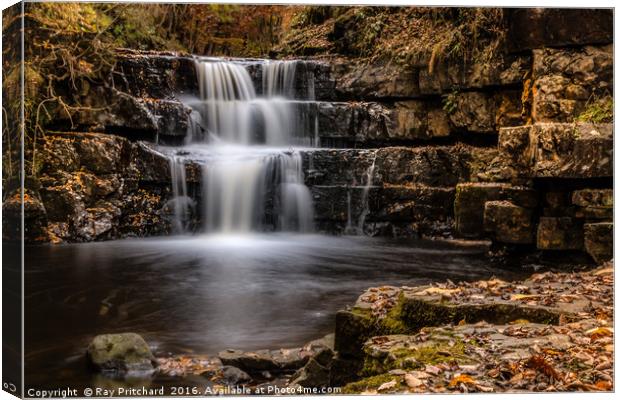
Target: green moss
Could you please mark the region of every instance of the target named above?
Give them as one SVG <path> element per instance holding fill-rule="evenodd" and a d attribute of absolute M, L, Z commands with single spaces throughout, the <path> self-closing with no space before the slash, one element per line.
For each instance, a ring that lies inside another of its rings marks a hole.
<path fill-rule="evenodd" d="M 404 301 L 405 301 L 404 297 L 401 293 L 396 303 L 383 319 L 382 318 L 379 322 L 381 326 L 381 331 L 387 334 L 396 334 L 407 333 L 411 330 L 407 326 L 403 320 Z"/>
<path fill-rule="evenodd" d="M 613 122 L 613 98 L 610 96 L 601 98 L 597 98 L 587 104 L 585 109 L 576 119 L 575 121 L 593 123 L 609 123 Z"/>
<path fill-rule="evenodd" d="M 385 357 L 380 359 L 372 356 L 367 356 L 365 360 L 361 373 L 362 376 L 371 376 L 384 373 L 394 369 L 413 369 L 422 368 L 427 365 L 434 365 L 453 362 L 462 363 L 472 362 L 473 360 L 466 354 L 467 344 L 459 338 L 453 341 L 443 340 L 435 342 L 426 346 L 411 348 L 407 348 L 403 347 L 394 349 Z"/>
<path fill-rule="evenodd" d="M 402 385 L 402 378 L 393 375 L 387 374 L 382 374 L 380 375 L 372 376 L 359 381 L 347 384 L 343 389 L 343 394 L 358 394 L 369 389 L 377 389 L 381 384 L 395 380 L 397 384 L 393 389 L 398 390 Z"/>

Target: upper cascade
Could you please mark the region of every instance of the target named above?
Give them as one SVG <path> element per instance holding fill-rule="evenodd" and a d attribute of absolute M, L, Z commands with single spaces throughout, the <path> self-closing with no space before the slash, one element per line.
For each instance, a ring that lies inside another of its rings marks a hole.
<path fill-rule="evenodd" d="M 308 122 L 295 105 L 299 102 L 294 100 L 296 70 L 300 60 L 280 61 L 266 60 L 262 62 L 261 70 L 262 80 L 262 95 L 258 96 L 252 79 L 243 61 L 227 61 L 211 58 L 196 58 L 195 63 L 197 71 L 200 101 L 190 101 L 193 111 L 189 125 L 188 142 L 220 141 L 228 144 L 247 145 L 263 144 L 269 146 L 314 145 L 313 141 L 307 138 Z"/>
<path fill-rule="evenodd" d="M 262 68 L 262 79 L 263 93 L 269 98 L 280 96 L 291 98 L 295 98 L 295 78 L 298 61 L 294 60 L 292 61 L 270 60 L 263 63 Z"/>
<path fill-rule="evenodd" d="M 242 233 L 270 230 L 313 232 L 314 217 L 311 193 L 305 185 L 301 154 L 294 146 L 313 146 L 317 137 L 316 120 L 313 121 L 314 131 L 309 137 L 307 113 L 300 112 L 300 101 L 294 99 L 298 61 L 263 61 L 259 71 L 262 77 L 261 87 L 255 87 L 246 62 L 207 58 L 195 58 L 200 98 L 188 102 L 193 111 L 190 116 L 186 146 L 171 157 L 171 166 L 174 200 L 171 204 L 174 211 L 173 229 L 177 232 L 186 232 L 191 214 L 200 213 L 205 232 Z M 186 159 L 203 159 L 200 208 L 196 209 L 189 196 L 184 173 Z"/>

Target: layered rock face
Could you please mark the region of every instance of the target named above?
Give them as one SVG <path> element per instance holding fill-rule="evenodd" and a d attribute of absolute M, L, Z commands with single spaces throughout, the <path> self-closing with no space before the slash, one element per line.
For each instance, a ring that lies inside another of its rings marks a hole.
<path fill-rule="evenodd" d="M 171 212 L 166 203 L 169 196 L 170 171 L 168 159 L 142 143 L 133 143 L 122 137 L 109 134 L 72 132 L 46 135 L 41 154 L 41 174 L 37 182 L 27 184 L 26 189 L 33 210 L 26 210 L 26 215 L 32 221 L 27 225 L 34 230 L 26 239 L 57 242 L 66 241 L 89 241 L 134 236 L 162 235 L 170 231 L 169 217 Z M 9 218 L 14 214 L 9 210 Z"/>
<path fill-rule="evenodd" d="M 554 251 L 572 250 L 588 252 L 598 262 L 611 257 L 613 136 L 612 124 L 581 121 L 595 98 L 610 95 L 613 84 L 612 35 L 608 10 L 581 10 L 522 9 L 506 11 L 506 45 L 490 59 L 468 64 L 447 59 L 429 68 L 427 57 L 404 65 L 392 60 L 337 56 L 299 59 L 293 84 L 296 99 L 316 99 L 294 103 L 302 128 L 319 137 L 320 148 L 303 152 L 305 182 L 313 196 L 317 228 L 322 232 L 397 236 L 490 239 L 503 246 Z M 193 57 L 183 54 L 118 51 L 118 72 L 108 87 L 92 87 L 88 93 L 72 93 L 72 101 L 88 107 L 71 108 L 71 119 L 60 109 L 50 125 L 39 154 L 40 176 L 27 184 L 24 199 L 28 240 L 85 241 L 169 233 L 171 187 L 169 161 L 155 150 L 153 144 L 181 144 L 187 134 L 190 109 L 185 98 L 199 93 Z M 199 168 L 188 163 L 186 175 L 192 198 L 200 197 Z M 7 221 L 19 214 L 20 195 L 13 191 L 3 205 Z M 260 95 L 263 77 L 258 60 L 243 60 Z M 578 19 L 595 23 L 562 25 Z M 200 211 L 196 211 L 194 225 L 200 225 Z"/>

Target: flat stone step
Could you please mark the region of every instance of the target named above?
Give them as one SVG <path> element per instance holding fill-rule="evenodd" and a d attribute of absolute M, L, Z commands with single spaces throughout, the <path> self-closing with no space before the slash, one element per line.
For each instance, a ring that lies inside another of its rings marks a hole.
<path fill-rule="evenodd" d="M 425 327 L 448 325 L 469 324 L 484 321 L 495 324 L 505 324 L 518 320 L 525 320 L 529 322 L 557 325 L 561 322 L 578 319 L 581 314 L 591 309 L 603 306 L 607 300 L 598 296 L 584 293 L 589 281 L 599 281 L 594 273 L 563 274 L 560 279 L 552 274 L 544 272 L 520 283 L 510 282 L 494 279 L 456 285 L 452 282 L 418 287 L 395 287 L 387 286 L 369 289 L 360 296 L 353 307 L 337 312 L 336 325 L 335 350 L 343 355 L 358 357 L 365 341 L 376 335 L 414 333 Z M 611 283 L 599 284 L 597 291 L 611 293 Z"/>
<path fill-rule="evenodd" d="M 522 282 L 509 284 L 495 279 L 456 286 L 451 284 L 410 288 L 383 287 L 371 289 L 361 296 L 352 312 L 358 317 L 362 316 L 378 331 L 399 331 L 398 334 L 380 334 L 369 337 L 359 350 L 358 381 L 346 385 L 343 393 L 476 392 L 529 391 L 611 390 L 613 386 L 613 266 L 607 264 L 590 272 L 537 274 Z M 420 321 L 409 307 L 412 301 L 417 302 L 417 315 L 425 315 L 428 326 L 407 334 L 402 333 Z M 477 306 L 493 306 L 493 302 L 501 305 L 486 317 L 478 321 Z M 455 317 L 459 312 L 464 318 L 457 322 Z M 530 319 L 523 318 L 524 309 Z M 340 342 L 337 329 L 336 346 Z M 556 321 L 544 321 L 558 317 Z"/>

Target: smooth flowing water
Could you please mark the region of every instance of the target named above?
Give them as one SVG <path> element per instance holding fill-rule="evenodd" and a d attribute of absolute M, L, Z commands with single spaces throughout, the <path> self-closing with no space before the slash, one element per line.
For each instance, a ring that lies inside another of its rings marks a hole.
<path fill-rule="evenodd" d="M 295 347 L 333 331 L 335 312 L 354 302 L 363 290 L 371 286 L 390 285 L 415 285 L 448 278 L 454 281 L 488 278 L 496 274 L 506 279 L 519 277 L 517 272 L 499 269 L 477 253 L 432 242 L 409 242 L 363 237 L 331 237 L 319 235 L 276 234 L 234 236 L 216 235 L 114 241 L 83 244 L 29 247 L 26 251 L 26 374 L 31 385 L 58 386 L 65 384 L 87 385 L 92 377 L 86 371 L 83 355 L 89 341 L 97 334 L 115 332 L 136 332 L 144 336 L 159 356 L 167 354 L 215 353 L 228 348 L 251 349 Z"/>
<path fill-rule="evenodd" d="M 316 132 L 306 138 L 305 129 L 300 128 L 293 99 L 296 67 L 299 61 L 265 61 L 262 66 L 262 96 L 258 97 L 250 75 L 243 63 L 209 58 L 200 58 L 195 61 L 201 98 L 187 100 L 193 111 L 190 117 L 189 130 L 185 146 L 165 149 L 171 160 L 174 216 L 173 227 L 177 233 L 187 226 L 189 204 L 183 191 L 185 176 L 181 172 L 187 160 L 203 162 L 201 213 L 204 231 L 211 233 L 243 233 L 263 231 L 267 226 L 278 231 L 313 232 L 313 205 L 309 190 L 304 184 L 301 155 L 295 146 L 311 144 Z"/>

